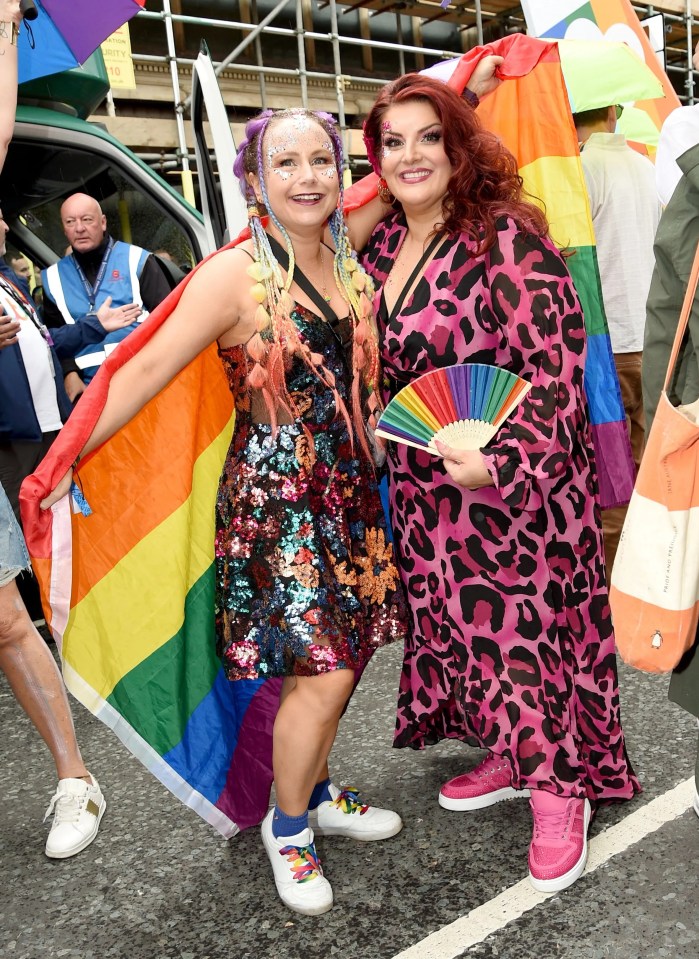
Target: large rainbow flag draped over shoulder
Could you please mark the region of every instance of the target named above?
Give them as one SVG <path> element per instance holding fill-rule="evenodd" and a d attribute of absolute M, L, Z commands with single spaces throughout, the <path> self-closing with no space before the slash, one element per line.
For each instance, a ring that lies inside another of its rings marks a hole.
<path fill-rule="evenodd" d="M 214 345 L 204 351 L 113 438 L 80 463 L 77 477 L 92 515 L 72 511 L 67 496 L 46 513 L 37 505 L 64 475 L 89 437 L 104 405 L 112 375 L 157 331 L 178 301 L 189 278 L 107 359 L 35 474 L 25 481 L 21 493 L 23 524 L 49 623 L 60 649 L 66 685 L 78 700 L 115 731 L 130 750 L 177 796 L 227 837 L 260 821 L 267 809 L 272 779 L 271 758 L 272 727 L 282 680 L 227 681 L 214 650 L 214 507 L 220 473 L 232 435 L 234 411 L 232 397 Z"/>

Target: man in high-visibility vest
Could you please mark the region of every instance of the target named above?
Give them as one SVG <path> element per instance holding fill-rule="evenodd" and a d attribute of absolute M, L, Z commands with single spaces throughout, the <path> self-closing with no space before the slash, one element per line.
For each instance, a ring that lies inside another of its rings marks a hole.
<path fill-rule="evenodd" d="M 86 348 L 75 357 L 75 366 L 64 365 L 67 393 L 73 401 L 91 380 L 106 357 L 170 292 L 171 286 L 155 257 L 139 247 L 113 239 L 107 232 L 107 221 L 97 200 L 79 192 L 68 198 L 61 207 L 62 226 L 72 251 L 41 273 L 44 296 L 44 323 L 50 328 L 81 322 L 87 317 L 95 316 L 103 323 L 118 312 L 132 320 L 129 325 L 107 335 L 102 342 Z"/>

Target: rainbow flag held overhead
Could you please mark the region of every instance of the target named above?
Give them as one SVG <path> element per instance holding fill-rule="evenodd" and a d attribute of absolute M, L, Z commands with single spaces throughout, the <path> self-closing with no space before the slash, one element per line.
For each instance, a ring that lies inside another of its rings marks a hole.
<path fill-rule="evenodd" d="M 592 222 L 567 88 L 584 78 L 579 68 L 564 77 L 560 44 L 517 34 L 474 49 L 462 57 L 442 62 L 422 72 L 445 82 L 461 93 L 479 60 L 490 53 L 505 57 L 497 75 L 505 81 L 478 105 L 478 116 L 485 127 L 497 133 L 516 158 L 528 193 L 543 204 L 553 240 L 570 255 L 567 262 L 583 306 L 587 336 L 585 380 L 600 487 L 600 504 L 604 509 L 628 503 L 634 483 L 634 467 L 621 396 L 602 299 Z M 376 194 L 376 177 L 373 173 L 346 192 L 346 210 L 356 209 Z M 660 96 L 662 91 L 650 71 L 646 71 L 650 80 L 642 76 L 639 89 Z"/>
<path fill-rule="evenodd" d="M 506 80 L 478 106 L 478 116 L 486 127 L 496 132 L 516 157 L 527 192 L 543 204 L 550 226 L 551 237 L 569 255 L 566 261 L 581 300 L 587 335 L 585 380 L 600 489 L 600 504 L 604 509 L 628 503 L 633 488 L 635 469 L 602 297 L 592 221 L 569 96 L 586 83 L 577 47 L 589 52 L 589 73 L 598 74 L 593 43 L 582 41 L 552 42 L 522 35 L 514 35 L 473 50 L 457 61 L 446 82 L 462 91 L 479 59 L 490 52 L 506 58 L 498 73 Z M 645 67 L 637 80 L 639 93 L 662 96 L 661 84 Z M 623 45 L 599 43 L 605 58 L 616 45 L 624 53 Z M 608 65 L 604 71 L 612 88 L 618 80 Z"/>
<path fill-rule="evenodd" d="M 272 779 L 272 728 L 281 689 L 281 679 L 228 682 L 214 650 L 214 507 L 220 474 L 235 424 L 233 401 L 215 346 L 208 347 L 112 439 L 81 461 L 76 477 L 92 515 L 72 511 L 67 496 L 46 513 L 39 508 L 40 500 L 57 485 L 89 437 L 105 403 L 111 377 L 158 330 L 180 298 L 189 277 L 106 360 L 36 473 L 24 482 L 21 495 L 23 524 L 48 621 L 61 653 L 66 686 L 80 702 L 115 731 L 122 741 L 173 793 L 227 837 L 260 821 L 267 810 Z"/>

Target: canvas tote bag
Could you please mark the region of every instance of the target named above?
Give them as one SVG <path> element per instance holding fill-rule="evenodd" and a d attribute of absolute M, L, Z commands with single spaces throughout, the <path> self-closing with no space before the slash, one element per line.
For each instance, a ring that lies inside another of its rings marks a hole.
<path fill-rule="evenodd" d="M 686 406 L 672 407 L 667 392 L 687 325 L 699 278 L 699 249 L 698 245 L 683 305 L 661 396 L 643 456 L 620 539 L 611 578 L 610 599 L 617 646 L 623 661 L 639 669 L 657 673 L 671 671 L 695 641 L 699 611 L 699 400 Z"/>

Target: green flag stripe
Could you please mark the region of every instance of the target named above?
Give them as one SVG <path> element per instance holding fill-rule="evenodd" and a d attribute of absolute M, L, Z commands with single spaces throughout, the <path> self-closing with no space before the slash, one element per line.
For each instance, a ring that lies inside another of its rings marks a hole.
<path fill-rule="evenodd" d="M 180 742 L 191 714 L 210 690 L 221 665 L 215 652 L 214 609 L 215 570 L 213 562 L 190 589 L 185 600 L 185 615 L 183 625 L 175 635 L 121 679 L 107 700 L 160 755 L 164 755 Z M 178 690 L 177 701 L 172 701 L 171 691 Z"/>

